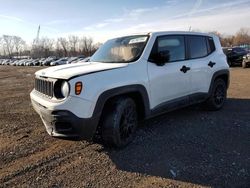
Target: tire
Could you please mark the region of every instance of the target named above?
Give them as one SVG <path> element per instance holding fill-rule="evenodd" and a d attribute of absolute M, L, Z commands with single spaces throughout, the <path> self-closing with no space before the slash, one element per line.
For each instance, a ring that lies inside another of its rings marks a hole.
<path fill-rule="evenodd" d="M 138 123 L 138 119 L 135 102 L 130 98 L 125 97 L 121 97 L 112 101 L 104 110 L 106 111 L 103 118 L 102 119 L 101 132 L 102 138 L 105 144 L 109 146 L 114 146 L 112 147 L 120 148 L 124 147 L 130 143 L 133 139 L 137 128 Z"/>
<path fill-rule="evenodd" d="M 208 110 L 214 111 L 218 110 L 222 108 L 225 102 L 227 95 L 227 90 L 225 81 L 224 81 L 221 79 L 216 79 L 213 85 L 212 91 L 210 96 L 207 100 L 203 106 Z"/>

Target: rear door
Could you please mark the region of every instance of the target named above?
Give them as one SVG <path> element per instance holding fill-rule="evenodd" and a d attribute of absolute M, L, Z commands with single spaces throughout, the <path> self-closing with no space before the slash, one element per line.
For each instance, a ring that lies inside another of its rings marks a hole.
<path fill-rule="evenodd" d="M 191 73 L 192 93 L 204 93 L 208 92 L 212 76 L 217 66 L 216 63 L 216 54 L 212 52 L 216 51 L 215 50 L 215 46 L 212 37 L 195 35 L 187 35 L 188 47 L 188 57 L 192 67 Z"/>

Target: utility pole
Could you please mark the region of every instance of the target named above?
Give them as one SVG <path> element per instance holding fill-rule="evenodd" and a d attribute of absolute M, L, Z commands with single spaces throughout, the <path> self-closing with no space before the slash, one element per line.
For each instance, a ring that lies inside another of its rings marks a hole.
<path fill-rule="evenodd" d="M 38 49 L 39 43 L 40 27 L 40 26 L 39 24 L 36 37 L 33 41 L 32 49 L 32 53 L 33 55 L 31 56 L 35 56 L 37 58 L 36 56 L 37 56 Z"/>
<path fill-rule="evenodd" d="M 40 28 L 40 24 L 37 31 L 37 35 L 35 40 L 35 44 L 36 46 L 39 42 Z"/>

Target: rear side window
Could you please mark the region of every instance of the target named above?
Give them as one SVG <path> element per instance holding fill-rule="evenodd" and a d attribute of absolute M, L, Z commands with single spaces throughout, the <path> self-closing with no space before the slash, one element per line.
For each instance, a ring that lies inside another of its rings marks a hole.
<path fill-rule="evenodd" d="M 153 59 L 154 58 L 154 54 L 161 53 L 166 54 L 168 57 L 168 61 L 166 62 L 171 62 L 180 61 L 185 59 L 185 41 L 184 36 L 174 36 L 170 35 L 172 36 L 162 36 L 157 38 L 156 40 L 153 48 L 149 59 Z"/>
<path fill-rule="evenodd" d="M 206 37 L 202 36 L 188 36 L 189 46 L 189 51 L 190 59 L 199 58 L 207 56 L 208 54 L 207 42 Z"/>

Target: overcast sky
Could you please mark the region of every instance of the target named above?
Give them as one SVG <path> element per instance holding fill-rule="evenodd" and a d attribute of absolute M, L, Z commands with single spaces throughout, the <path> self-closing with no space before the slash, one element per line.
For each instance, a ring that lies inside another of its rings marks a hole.
<path fill-rule="evenodd" d="M 141 1 L 132 0 L 63 0 L 0 0 L 0 34 L 15 35 L 22 37 L 26 41 L 30 42 L 35 38 L 39 23 L 41 26 L 40 37 L 46 36 L 50 38 L 56 38 L 62 36 L 67 36 L 71 34 L 90 36 L 97 42 L 103 42 L 108 39 L 116 36 L 134 33 L 161 30 L 188 30 L 190 26 L 195 30 L 205 31 L 218 31 L 224 34 L 233 34 L 242 27 L 250 27 L 250 0 L 157 0 L 139 0 Z"/>

